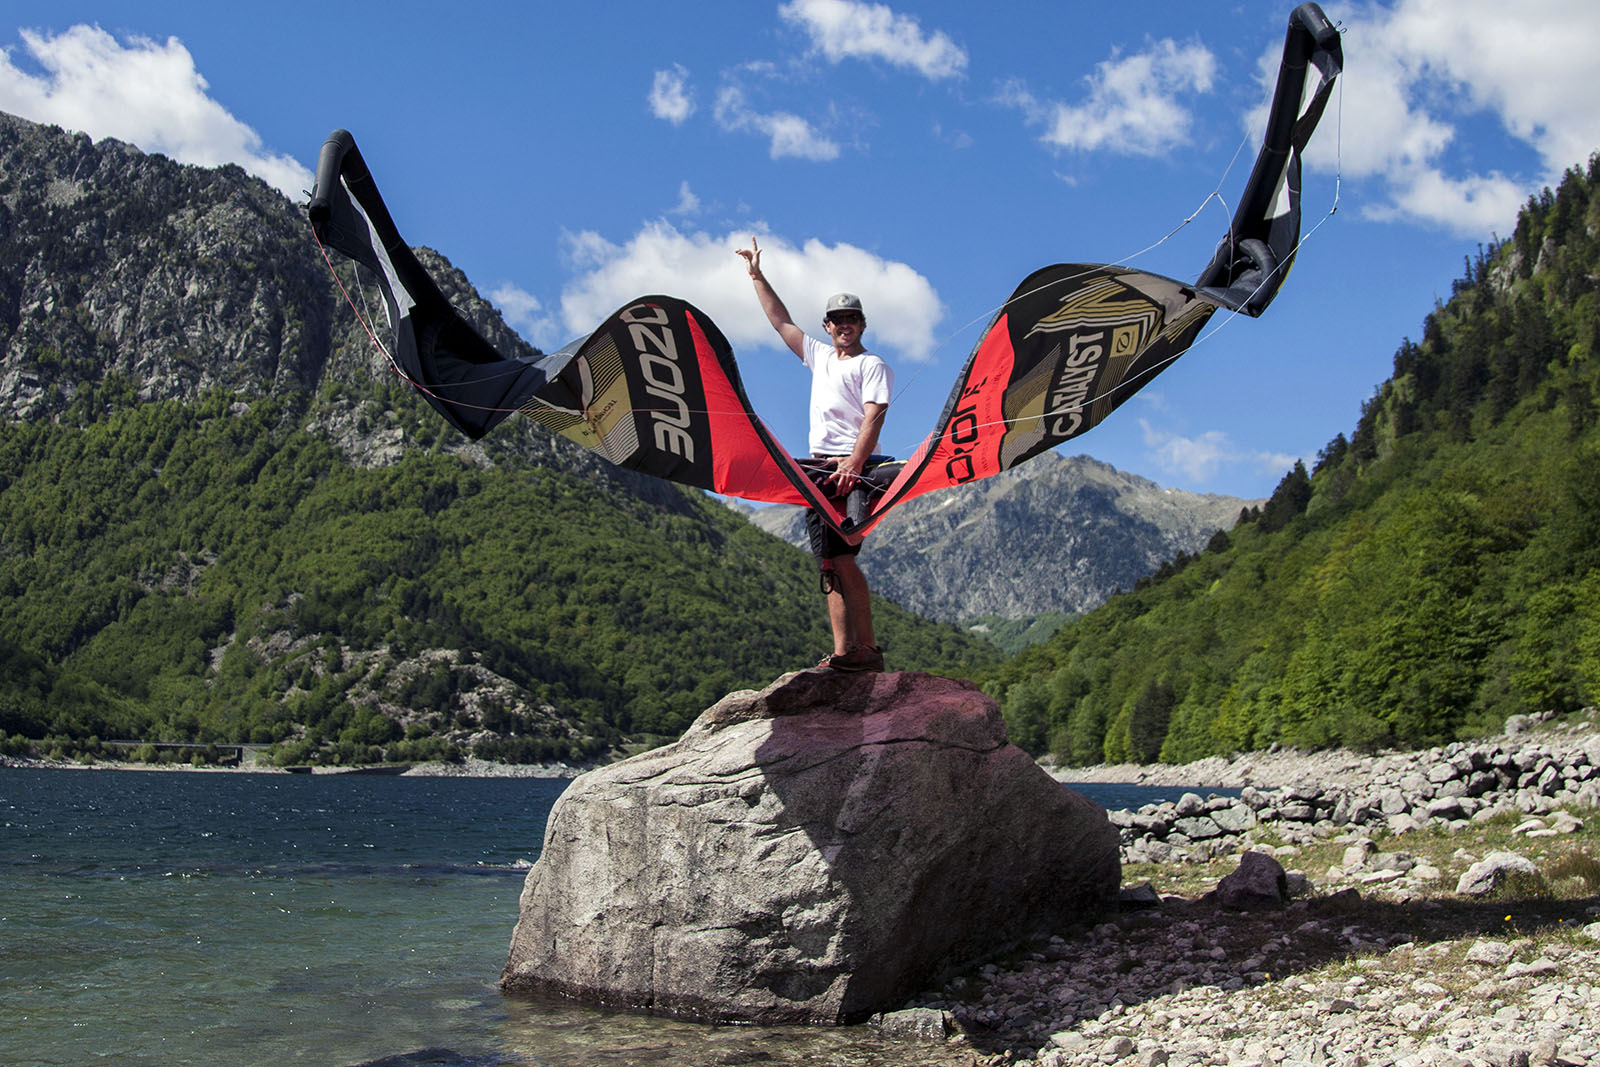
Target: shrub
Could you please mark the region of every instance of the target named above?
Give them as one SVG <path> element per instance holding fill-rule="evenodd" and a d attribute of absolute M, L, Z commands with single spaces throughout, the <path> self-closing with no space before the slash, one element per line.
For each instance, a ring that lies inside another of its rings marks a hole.
<path fill-rule="evenodd" d="M 1582 896 L 1600 892 L 1600 860 L 1584 851 L 1577 851 L 1564 856 L 1550 867 L 1546 873 L 1549 883 L 1554 886 L 1575 891 L 1573 895 Z M 1573 883 L 1570 887 L 1563 884 Z"/>

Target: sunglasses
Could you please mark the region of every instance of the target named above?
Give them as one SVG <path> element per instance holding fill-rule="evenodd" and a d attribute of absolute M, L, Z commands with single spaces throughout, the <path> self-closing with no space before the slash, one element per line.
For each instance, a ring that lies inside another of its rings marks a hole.
<path fill-rule="evenodd" d="M 837 324 L 859 324 L 864 321 L 863 317 L 860 313 L 854 312 L 841 312 L 831 314 L 827 317 L 827 321 Z"/>

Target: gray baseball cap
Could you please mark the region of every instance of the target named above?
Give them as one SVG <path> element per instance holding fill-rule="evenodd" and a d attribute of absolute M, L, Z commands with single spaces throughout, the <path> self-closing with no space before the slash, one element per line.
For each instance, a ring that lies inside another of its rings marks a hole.
<path fill-rule="evenodd" d="M 839 311 L 855 311 L 864 315 L 861 301 L 859 297 L 850 293 L 839 293 L 829 297 L 825 305 L 824 316 L 825 320 L 830 314 Z"/>

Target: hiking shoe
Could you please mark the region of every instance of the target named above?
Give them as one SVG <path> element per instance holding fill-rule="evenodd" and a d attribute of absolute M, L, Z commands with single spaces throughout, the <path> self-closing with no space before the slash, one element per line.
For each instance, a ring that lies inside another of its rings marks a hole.
<path fill-rule="evenodd" d="M 830 655 L 821 665 L 833 670 L 844 672 L 884 672 L 885 662 L 881 647 L 873 645 L 861 645 L 850 648 L 846 653 Z"/>

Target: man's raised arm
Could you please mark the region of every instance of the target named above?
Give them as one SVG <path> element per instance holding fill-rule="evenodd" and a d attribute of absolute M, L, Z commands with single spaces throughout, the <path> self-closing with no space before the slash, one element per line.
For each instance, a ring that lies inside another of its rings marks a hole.
<path fill-rule="evenodd" d="M 738 249 L 736 253 L 745 259 L 759 302 L 770 323 L 793 353 L 804 360 L 804 332 L 793 321 L 786 307 L 762 273 L 760 266 L 760 250 L 753 236 L 751 249 Z"/>

